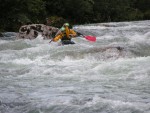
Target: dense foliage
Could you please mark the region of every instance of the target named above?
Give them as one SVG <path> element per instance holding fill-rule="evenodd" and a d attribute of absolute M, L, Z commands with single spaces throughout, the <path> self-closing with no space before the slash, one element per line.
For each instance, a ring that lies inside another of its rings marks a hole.
<path fill-rule="evenodd" d="M 120 21 L 126 21 L 150 19 L 150 0 L 1 0 L 0 3 L 0 31 L 18 31 L 18 29 L 21 25 L 31 23 L 39 23 L 46 24 L 46 18 L 48 17 L 50 20 L 52 25 L 59 27 L 62 22 L 67 21 L 73 24 L 97 23 L 103 22 Z"/>

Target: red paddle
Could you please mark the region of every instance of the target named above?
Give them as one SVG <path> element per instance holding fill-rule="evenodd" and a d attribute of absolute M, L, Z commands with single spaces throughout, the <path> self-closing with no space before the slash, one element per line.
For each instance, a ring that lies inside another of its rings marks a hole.
<path fill-rule="evenodd" d="M 96 41 L 96 37 L 94 36 L 86 35 L 88 36 L 82 35 L 83 37 L 90 41 L 95 42 Z"/>

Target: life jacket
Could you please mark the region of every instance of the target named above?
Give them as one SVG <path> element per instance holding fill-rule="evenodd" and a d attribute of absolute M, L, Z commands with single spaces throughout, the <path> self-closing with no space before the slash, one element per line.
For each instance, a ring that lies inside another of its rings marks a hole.
<path fill-rule="evenodd" d="M 67 28 L 66 30 L 62 32 L 60 30 L 53 39 L 54 42 L 58 41 L 60 38 L 63 42 L 63 40 L 71 40 L 71 38 L 73 38 L 68 35 L 71 34 L 76 35 L 76 31 L 75 33 L 72 29 Z"/>
<path fill-rule="evenodd" d="M 66 27 L 64 32 L 62 34 L 62 39 L 60 40 L 71 40 L 70 35 L 69 37 L 70 31 L 71 30 L 67 27 Z"/>

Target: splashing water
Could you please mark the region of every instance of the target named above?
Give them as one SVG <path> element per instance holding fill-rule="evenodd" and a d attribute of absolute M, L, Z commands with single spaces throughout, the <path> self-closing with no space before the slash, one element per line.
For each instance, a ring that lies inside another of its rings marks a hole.
<path fill-rule="evenodd" d="M 0 113 L 150 113 L 150 40 L 150 20 L 146 21 L 110 23 L 91 24 L 79 26 L 74 26 L 75 30 L 87 35 L 92 35 L 97 37 L 97 41 L 93 43 L 88 41 L 81 37 L 74 38 L 73 41 L 77 44 L 73 45 L 59 46 L 58 42 L 49 44 L 49 40 L 43 40 L 41 36 L 33 40 L 14 40 L 14 36 L 7 35 L 6 33 L 5 37 L 1 37 L 0 44 Z"/>

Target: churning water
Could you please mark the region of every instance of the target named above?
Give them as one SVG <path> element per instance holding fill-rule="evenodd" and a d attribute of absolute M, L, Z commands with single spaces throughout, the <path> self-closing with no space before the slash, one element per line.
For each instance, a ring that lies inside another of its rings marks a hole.
<path fill-rule="evenodd" d="M 97 41 L 93 43 L 81 37 L 74 38 L 73 41 L 77 44 L 73 45 L 59 46 L 58 42 L 49 44 L 49 40 L 43 40 L 41 36 L 33 40 L 24 39 L 15 40 L 15 36 L 14 33 L 5 33 L 3 38 L 2 36 L 0 40 L 0 113 L 150 113 L 150 21 L 148 21 L 105 23 L 78 26 L 74 26 L 75 30 L 87 35 L 93 35 L 97 37 Z"/>

